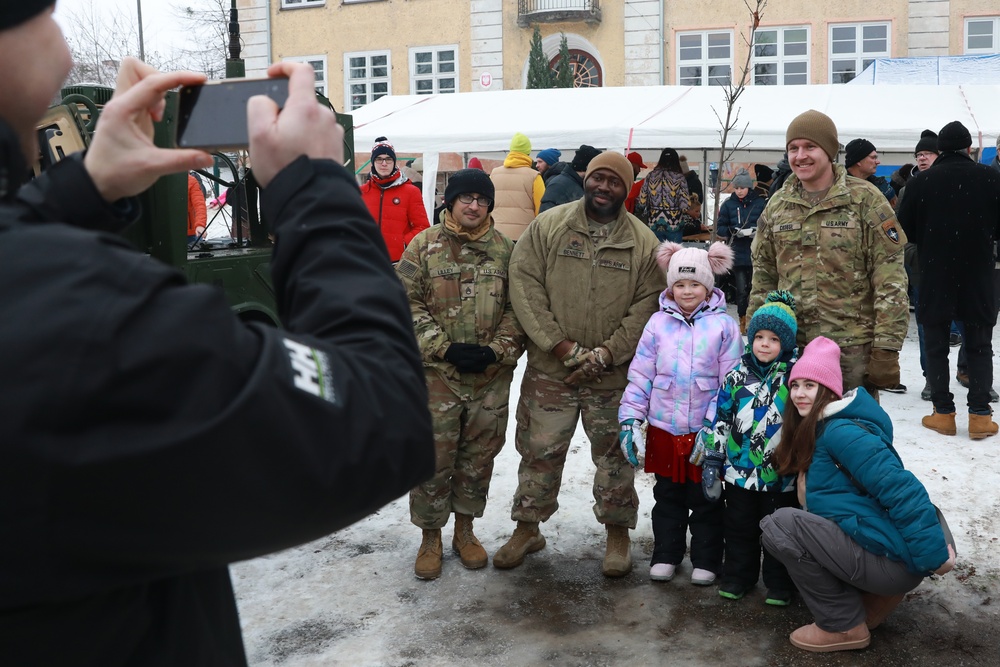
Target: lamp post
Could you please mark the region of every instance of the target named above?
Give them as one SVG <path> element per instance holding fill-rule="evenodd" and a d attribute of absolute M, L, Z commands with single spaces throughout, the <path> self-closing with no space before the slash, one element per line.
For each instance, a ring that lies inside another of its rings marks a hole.
<path fill-rule="evenodd" d="M 139 43 L 139 59 L 145 63 L 143 30 L 142 19 L 141 0 L 136 0 L 137 4 L 138 31 Z"/>

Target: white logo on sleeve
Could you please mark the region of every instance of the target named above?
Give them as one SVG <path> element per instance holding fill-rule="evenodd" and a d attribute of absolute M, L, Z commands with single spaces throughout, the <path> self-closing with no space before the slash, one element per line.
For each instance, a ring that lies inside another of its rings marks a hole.
<path fill-rule="evenodd" d="M 288 338 L 284 338 L 284 345 L 288 349 L 290 362 L 294 373 L 293 383 L 297 388 L 334 403 L 335 395 L 326 354 Z"/>

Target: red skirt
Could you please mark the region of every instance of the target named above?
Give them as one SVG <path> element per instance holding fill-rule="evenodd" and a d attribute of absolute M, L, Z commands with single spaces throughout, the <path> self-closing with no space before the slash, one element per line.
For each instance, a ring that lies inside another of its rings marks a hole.
<path fill-rule="evenodd" d="M 702 475 L 702 468 L 689 463 L 689 459 L 697 433 L 693 433 L 682 435 L 673 435 L 650 424 L 647 426 L 646 443 L 645 471 L 656 474 L 676 482 L 701 481 Z"/>

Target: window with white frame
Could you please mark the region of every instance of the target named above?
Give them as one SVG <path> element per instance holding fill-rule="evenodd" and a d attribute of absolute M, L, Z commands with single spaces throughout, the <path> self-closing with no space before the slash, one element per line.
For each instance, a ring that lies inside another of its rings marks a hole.
<path fill-rule="evenodd" d="M 754 85 L 804 85 L 809 83 L 810 42 L 808 26 L 763 28 L 755 31 L 753 61 Z"/>
<path fill-rule="evenodd" d="M 348 111 L 356 109 L 382 97 L 389 95 L 391 90 L 390 65 L 390 53 L 385 51 L 345 53 L 344 57 L 345 87 L 345 103 Z"/>
<path fill-rule="evenodd" d="M 305 56 L 287 57 L 283 59 L 287 61 L 307 63 L 312 66 L 315 71 L 315 88 L 317 92 L 328 98 L 327 87 L 327 58 L 324 54 L 319 56 Z"/>
<path fill-rule="evenodd" d="M 733 31 L 706 31 L 702 32 L 687 32 L 677 33 L 677 85 L 703 86 L 708 85 L 723 85 L 731 82 L 733 55 Z"/>
<path fill-rule="evenodd" d="M 453 45 L 444 46 L 414 47 L 409 50 L 410 94 L 425 95 L 440 93 L 457 93 L 458 69 L 457 59 L 458 45 Z"/>
<path fill-rule="evenodd" d="M 890 56 L 891 45 L 890 34 L 890 23 L 835 24 L 830 26 L 829 37 L 830 52 L 829 65 L 829 82 L 835 84 L 849 82 L 877 58 Z"/>
<path fill-rule="evenodd" d="M 978 17 L 965 19 L 965 54 L 987 54 L 1000 53 L 1000 17 Z"/>
<path fill-rule="evenodd" d="M 281 9 L 292 9 L 308 7 L 324 6 L 327 0 L 281 0 Z"/>

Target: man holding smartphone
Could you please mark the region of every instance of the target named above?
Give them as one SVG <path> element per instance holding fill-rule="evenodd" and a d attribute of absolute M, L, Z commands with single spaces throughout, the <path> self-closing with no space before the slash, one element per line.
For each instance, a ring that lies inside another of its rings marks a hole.
<path fill-rule="evenodd" d="M 52 0 L 25 0 L 0 6 L 0 61 L 8 64 L 0 78 L 0 281 L 0 535 L 0 654 L 5 665 L 247 665 L 227 565 L 320 537 L 358 520 L 430 476 L 435 462 L 427 395 L 406 298 L 350 174 L 341 167 L 343 134 L 332 113 L 315 102 L 311 67 L 288 63 L 273 65 L 268 75 L 289 77 L 290 95 L 282 112 L 267 98 L 253 97 L 247 109 L 255 174 L 263 189 L 260 201 L 276 237 L 272 271 L 283 329 L 239 322 L 219 289 L 187 284 L 180 273 L 135 251 L 111 230 L 126 224 L 138 211 L 133 197 L 163 175 L 208 166 L 212 158 L 202 151 L 155 148 L 152 123 L 162 117 L 166 91 L 205 80 L 194 73 L 162 74 L 131 58 L 123 62 L 115 95 L 102 111 L 98 129 L 87 155 L 67 157 L 29 185 L 16 187 L 36 149 L 35 126 L 72 66 L 68 49 L 52 16 Z"/>

